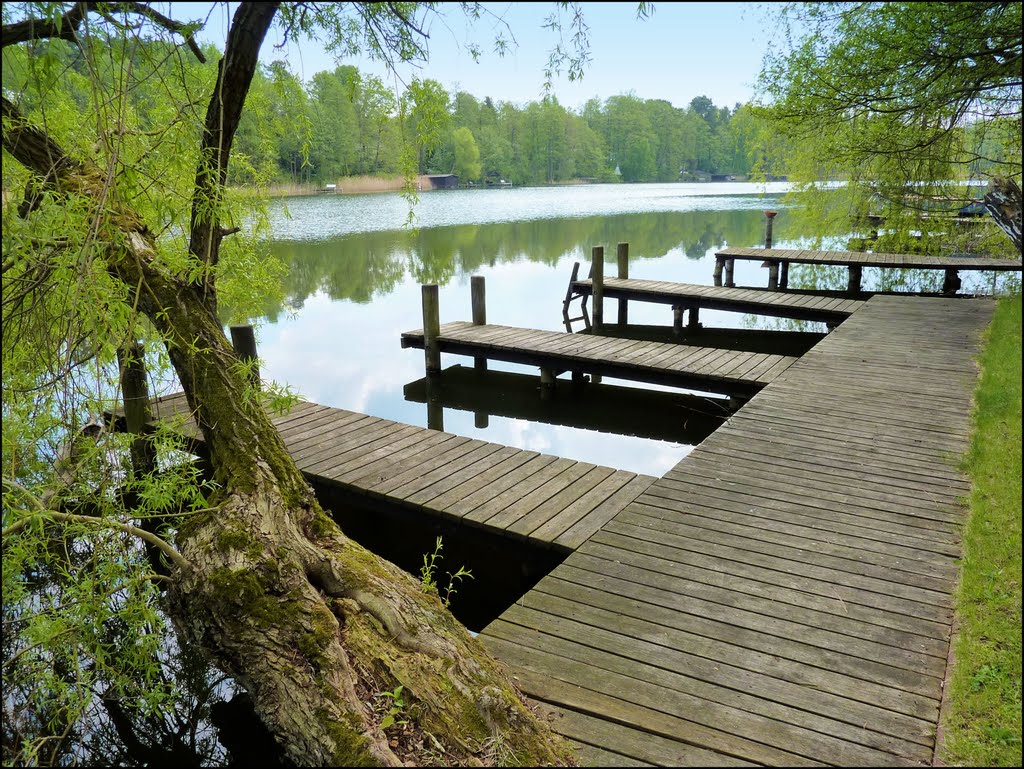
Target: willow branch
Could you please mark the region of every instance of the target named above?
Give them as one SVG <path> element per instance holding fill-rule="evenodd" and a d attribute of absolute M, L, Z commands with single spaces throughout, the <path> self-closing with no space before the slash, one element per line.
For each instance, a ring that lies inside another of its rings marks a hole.
<path fill-rule="evenodd" d="M 276 2 L 259 3 L 243 2 L 236 11 L 229 29 L 224 54 L 218 65 L 218 75 L 207 110 L 193 192 L 189 252 L 211 267 L 217 262 L 221 237 L 217 209 L 221 194 L 227 179 L 227 170 L 234 136 L 240 122 L 245 100 L 258 63 L 259 50 L 280 4 Z"/>
<path fill-rule="evenodd" d="M 67 523 L 82 523 L 115 529 L 137 537 L 156 547 L 163 554 L 177 567 L 184 570 L 191 568 L 191 564 L 173 547 L 163 539 L 152 533 L 138 527 L 106 517 L 87 516 L 40 509 L 40 511 L 21 518 L 0 532 L 0 537 L 5 542 L 12 536 L 19 533 L 35 520 L 43 519 Z M 4 485 L 16 486 L 39 508 L 39 501 L 19 484 L 8 479 L 3 480 Z"/>

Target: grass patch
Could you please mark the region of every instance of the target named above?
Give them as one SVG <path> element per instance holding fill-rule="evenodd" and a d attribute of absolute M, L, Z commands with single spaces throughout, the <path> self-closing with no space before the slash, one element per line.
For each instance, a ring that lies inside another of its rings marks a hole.
<path fill-rule="evenodd" d="M 964 466 L 973 481 L 969 518 L 964 533 L 964 555 L 956 608 L 960 631 L 954 642 L 955 665 L 950 684 L 948 707 L 944 713 L 945 739 L 941 759 L 948 764 L 980 766 L 1020 766 L 1022 757 L 1021 734 L 1021 596 L 1022 355 L 1022 302 L 1020 294 L 1000 300 L 981 360 L 981 379 L 976 393 L 972 445 Z"/>

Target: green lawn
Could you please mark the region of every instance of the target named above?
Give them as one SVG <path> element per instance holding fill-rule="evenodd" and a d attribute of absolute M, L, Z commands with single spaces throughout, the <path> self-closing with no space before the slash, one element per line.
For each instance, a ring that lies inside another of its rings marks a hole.
<path fill-rule="evenodd" d="M 945 740 L 940 758 L 948 764 L 980 766 L 1020 766 L 1022 757 L 1021 734 L 1021 496 L 1022 454 L 1021 295 L 1000 300 L 981 360 L 981 378 L 976 395 L 972 447 L 964 465 L 973 482 L 969 519 L 965 528 L 961 583 L 957 597 L 958 634 L 954 642 L 954 667 L 949 694 L 949 706 L 943 717 Z"/>

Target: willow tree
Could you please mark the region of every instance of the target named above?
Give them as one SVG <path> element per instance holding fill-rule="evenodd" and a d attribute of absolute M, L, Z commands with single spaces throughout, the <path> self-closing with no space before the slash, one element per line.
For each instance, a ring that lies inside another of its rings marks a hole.
<path fill-rule="evenodd" d="M 939 206 L 954 210 L 970 203 L 975 195 L 963 183 L 969 179 L 991 179 L 987 205 L 1020 254 L 1022 23 L 1020 2 L 787 3 L 781 10 L 786 33 L 768 56 L 760 78 L 761 112 L 791 149 L 786 170 L 798 187 L 799 206 L 820 222 L 832 221 L 832 231 L 848 233 L 851 219 L 861 222 L 866 214 L 881 214 L 893 229 L 930 229 L 922 221 Z M 1014 252 L 995 228 L 996 237 L 972 247 Z M 822 196 L 819 183 L 830 179 L 847 182 L 841 189 Z"/>
<path fill-rule="evenodd" d="M 156 625 L 154 581 L 166 588 L 164 604 L 182 637 L 199 646 L 250 692 L 257 713 L 292 761 L 302 765 L 399 765 L 410 756 L 397 754 L 387 731 L 390 722 L 372 704 L 376 694 L 402 692 L 402 721 L 415 728 L 435 759 L 454 764 L 505 761 L 534 765 L 572 762 L 565 744 L 531 711 L 497 664 L 421 583 L 346 537 L 324 511 L 290 457 L 228 342 L 218 312 L 218 295 L 232 279 L 257 273 L 263 261 L 235 219 L 225 186 L 234 137 L 265 36 L 275 22 L 292 34 L 324 28 L 336 50 L 361 42 L 381 53 L 422 54 L 421 9 L 414 4 L 321 5 L 242 2 L 232 16 L 217 68 L 196 66 L 208 56 L 192 39 L 200 24 L 180 24 L 146 3 L 4 4 L 2 131 L 4 181 L 3 290 L 5 762 L 29 715 L 12 712 L 7 675 L 20 664 L 63 671 L 39 684 L 122 687 L 110 660 L 155 652 L 143 629 Z M 92 448 L 97 428 L 81 436 L 73 405 L 83 369 L 93 370 L 95 383 L 142 332 L 159 339 L 208 448 L 213 479 L 206 487 L 169 491 L 179 516 L 173 527 L 143 527 L 125 501 L 157 507 L 161 479 L 188 480 L 172 465 L 162 461 L 144 495 L 116 494 L 125 477 L 98 474 L 110 452 Z M 78 587 L 59 607 L 26 597 L 45 564 L 63 559 L 69 565 L 59 576 Z M 143 538 L 167 568 L 126 572 L 131 540 Z M 39 440 L 65 441 L 71 448 L 57 465 L 49 464 Z M 30 713 L 48 739 L 59 739 L 58 717 Z M 27 626 L 35 632 L 10 655 L 8 642 Z M 127 637 L 109 638 L 114 626 L 131 630 Z M 79 624 L 54 624 L 80 611 Z"/>

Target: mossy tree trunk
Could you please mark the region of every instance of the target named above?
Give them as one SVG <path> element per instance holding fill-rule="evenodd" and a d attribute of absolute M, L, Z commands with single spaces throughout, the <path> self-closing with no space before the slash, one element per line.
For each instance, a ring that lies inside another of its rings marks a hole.
<path fill-rule="evenodd" d="M 244 394 L 247 386 L 215 311 L 215 291 L 210 278 L 192 283 L 160 263 L 154 237 L 140 216 L 116 198 L 115 186 L 91 160 L 71 158 L 43 130 L 27 121 L 3 98 L 3 146 L 18 161 L 34 172 L 59 200 L 92 206 L 109 271 L 132 290 L 130 298 L 167 340 L 168 353 L 206 442 L 220 491 L 211 511 L 187 520 L 175 541 L 184 559 L 171 572 L 170 605 L 174 622 L 249 690 L 258 714 L 292 760 L 301 765 L 399 765 L 373 704 L 373 695 L 402 685 L 406 703 L 401 717 L 438 740 L 446 763 L 475 763 L 496 743 L 523 765 L 566 763 L 566 746 L 526 706 L 501 668 L 438 601 L 407 574 L 348 539 L 320 507 L 262 406 Z M 193 209 L 192 253 L 214 264 L 223 232 L 215 214 L 231 145 L 261 42 L 273 16 L 275 4 L 241 4 L 232 25 L 200 152 Z"/>

